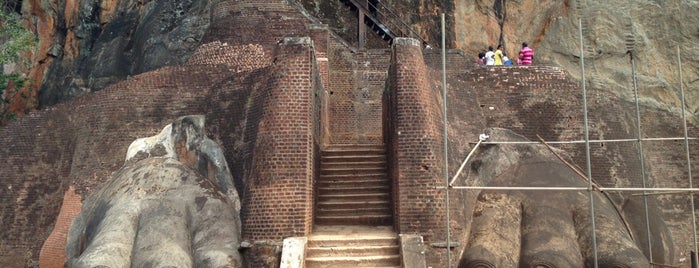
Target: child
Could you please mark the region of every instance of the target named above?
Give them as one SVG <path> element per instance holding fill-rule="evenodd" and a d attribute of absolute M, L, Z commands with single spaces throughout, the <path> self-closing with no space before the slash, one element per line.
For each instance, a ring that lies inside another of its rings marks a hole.
<path fill-rule="evenodd" d="M 480 52 L 478 55 L 478 59 L 477 61 L 478 65 L 484 65 L 485 63 L 485 52 Z"/>
<path fill-rule="evenodd" d="M 507 57 L 505 53 L 503 53 L 502 59 L 503 63 L 505 66 L 509 66 L 513 65 L 512 61 Z"/>

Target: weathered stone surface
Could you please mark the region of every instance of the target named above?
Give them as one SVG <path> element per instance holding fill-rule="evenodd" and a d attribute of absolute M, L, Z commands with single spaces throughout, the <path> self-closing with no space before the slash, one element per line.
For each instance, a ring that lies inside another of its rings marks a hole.
<path fill-rule="evenodd" d="M 410 268 L 422 268 L 427 267 L 425 260 L 425 247 L 423 241 L 422 236 L 417 235 L 405 234 L 400 234 L 401 250 L 401 254 L 403 267 Z"/>
<path fill-rule="evenodd" d="M 70 1 L 60 4 L 43 1 L 27 1 L 33 15 L 42 19 L 34 22 L 39 32 L 39 47 L 34 60 L 36 69 L 32 71 L 32 77 L 41 83 L 38 89 L 39 106 L 43 107 L 67 100 L 91 91 L 99 90 L 133 75 L 165 66 L 183 63 L 200 43 L 201 39 L 209 25 L 209 1 L 119 1 Z"/>
<path fill-rule="evenodd" d="M 304 263 L 306 254 L 305 248 L 307 243 L 308 237 L 290 237 L 283 240 L 283 247 L 281 259 L 280 264 L 280 268 L 295 268 L 304 267 Z"/>
<path fill-rule="evenodd" d="M 644 246 L 634 241 L 633 225 L 640 222 L 626 219 L 607 195 L 597 191 L 592 194 L 595 204 L 596 244 L 593 246 L 588 193 L 584 191 L 554 191 L 484 190 L 478 194 L 473 216 L 472 230 L 459 267 L 473 267 L 477 264 L 489 263 L 493 267 L 535 266 L 543 263 L 550 267 L 590 267 L 594 259 L 593 250 L 596 245 L 600 266 L 605 267 L 646 267 L 650 264 L 640 248 Z M 486 186 L 537 187 L 587 187 L 587 183 L 577 174 L 543 145 L 519 144 L 483 145 L 478 151 L 471 165 L 472 172 L 468 179 Z M 669 237 L 667 227 L 659 221 L 652 231 L 654 238 L 653 251 L 656 263 L 672 263 L 672 240 L 662 239 Z M 527 139 L 508 130 L 500 129 L 488 129 L 489 142 L 527 141 Z M 657 209 L 650 209 L 651 219 L 657 219 L 659 214 Z M 566 155 L 559 151 L 555 154 Z"/>
<path fill-rule="evenodd" d="M 556 1 L 546 0 L 528 1 L 487 0 L 483 1 L 465 1 L 455 6 L 454 17 L 455 45 L 474 57 L 490 45 L 504 44 L 505 52 L 515 59 L 522 42 L 528 42 L 535 50 L 535 64 L 559 65 L 580 80 L 580 62 L 579 19 L 582 19 L 587 85 L 614 93 L 628 99 L 633 98 L 633 82 L 631 78 L 631 66 L 628 51 L 632 50 L 636 61 L 639 91 L 642 101 L 664 109 L 675 109 L 680 106 L 679 77 L 677 63 L 677 46 L 680 47 L 683 64 L 684 79 L 689 111 L 695 114 L 699 112 L 699 86 L 696 82 L 699 75 L 696 71 L 699 66 L 699 48 L 695 45 L 699 39 L 696 28 L 699 18 L 695 15 L 699 10 L 699 2 L 694 0 L 672 1 L 635 0 L 629 1 L 594 1 L 586 0 Z"/>
<path fill-rule="evenodd" d="M 137 140 L 130 146 L 125 165 L 88 197 L 81 213 L 72 223 L 66 248 L 68 258 L 67 267 L 127 266 L 214 267 L 242 267 L 242 259 L 238 251 L 241 231 L 240 216 L 240 202 L 232 183 L 232 178 L 220 147 L 204 135 L 204 116 L 186 116 L 178 119 L 156 136 Z"/>

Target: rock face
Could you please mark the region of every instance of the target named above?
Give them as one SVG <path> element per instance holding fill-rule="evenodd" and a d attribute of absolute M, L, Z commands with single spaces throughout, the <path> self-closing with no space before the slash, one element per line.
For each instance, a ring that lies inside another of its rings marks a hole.
<path fill-rule="evenodd" d="M 81 214 L 76 217 L 71 227 L 66 248 L 68 258 L 67 267 L 128 266 L 213 267 L 242 267 L 242 259 L 237 248 L 240 242 L 240 201 L 234 188 L 231 175 L 220 147 L 204 135 L 204 116 L 186 116 L 178 119 L 156 136 L 137 140 L 129 147 L 125 165 L 97 190 L 87 198 Z"/>
<path fill-rule="evenodd" d="M 579 0 L 558 1 L 548 0 L 526 1 L 516 0 L 446 1 L 440 2 L 383 0 L 382 4 L 389 7 L 432 44 L 439 45 L 441 38 L 439 16 L 444 11 L 447 23 L 447 46 L 463 49 L 472 56 L 492 45 L 502 43 L 507 54 L 515 58 L 523 41 L 529 42 L 536 52 L 535 64 L 560 65 L 580 80 L 578 18 L 582 19 L 586 67 L 586 81 L 590 86 L 611 91 L 626 98 L 633 97 L 629 50 L 636 60 L 638 85 L 642 100 L 666 109 L 680 106 L 679 83 L 676 48 L 678 44 L 682 55 L 687 107 L 693 114 L 699 112 L 698 68 L 699 50 L 695 45 L 699 36 L 695 27 L 699 20 L 695 15 L 699 10 L 699 2 L 694 0 L 663 2 L 648 0 L 633 0 L 618 2 Z M 25 3 L 24 12 L 39 37 L 39 46 L 30 75 L 38 82 L 38 106 L 43 107 L 103 88 L 127 77 L 160 67 L 184 62 L 199 43 L 210 22 L 210 1 L 149 1 L 79 0 L 60 3 L 32 0 Z M 340 1 L 296 0 L 312 15 L 317 16 L 334 31 L 351 43 L 356 44 L 356 14 Z M 375 47 L 389 45 L 369 33 L 369 45 Z"/>
<path fill-rule="evenodd" d="M 99 90 L 133 75 L 164 66 L 183 63 L 200 43 L 202 37 L 209 25 L 209 1 L 138 1 L 91 0 L 83 1 L 52 2 L 48 1 L 26 1 L 26 9 L 34 17 L 33 26 L 39 36 L 39 47 L 34 60 L 35 66 L 31 76 L 37 81 L 42 81 L 38 91 L 39 106 L 43 107 L 67 100 L 91 91 Z"/>
<path fill-rule="evenodd" d="M 699 10 L 699 1 L 689 0 L 667 2 L 647 0 L 615 1 L 594 1 L 586 0 L 552 1 L 547 0 L 527 1 L 488 0 L 484 1 L 467 1 L 456 5 L 454 12 L 455 45 L 472 55 L 500 42 L 505 46 L 505 52 L 515 59 L 522 42 L 528 42 L 536 51 L 535 64 L 559 65 L 580 80 L 580 62 L 579 19 L 581 19 L 583 32 L 586 79 L 588 86 L 609 91 L 628 99 L 633 97 L 632 67 L 630 61 L 631 54 L 635 59 L 638 88 L 642 101 L 656 104 L 659 108 L 681 107 L 679 72 L 677 61 L 677 45 L 680 49 L 688 110 L 696 115 L 699 110 L 698 72 L 699 48 L 695 45 L 699 38 L 696 27 L 699 20 L 695 15 Z"/>

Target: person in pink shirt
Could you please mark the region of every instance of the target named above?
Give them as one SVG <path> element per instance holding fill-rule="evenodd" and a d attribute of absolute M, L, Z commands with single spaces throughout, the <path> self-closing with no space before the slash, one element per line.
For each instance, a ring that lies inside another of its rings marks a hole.
<path fill-rule="evenodd" d="M 518 64 L 523 65 L 532 65 L 534 56 L 534 51 L 530 48 L 529 48 L 527 43 L 525 42 L 523 43 L 522 44 L 522 48 L 519 53 Z"/>

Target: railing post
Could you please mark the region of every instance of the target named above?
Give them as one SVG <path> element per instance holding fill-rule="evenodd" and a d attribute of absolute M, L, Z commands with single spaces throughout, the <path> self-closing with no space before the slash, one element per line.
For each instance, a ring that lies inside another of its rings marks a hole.
<path fill-rule="evenodd" d="M 365 19 L 365 15 L 363 11 L 363 9 L 359 8 L 357 9 L 358 15 L 358 48 L 360 49 L 364 48 L 365 44 L 366 32 Z M 364 0 L 364 4 L 363 2 L 365 9 L 368 5 L 368 0 Z"/>

